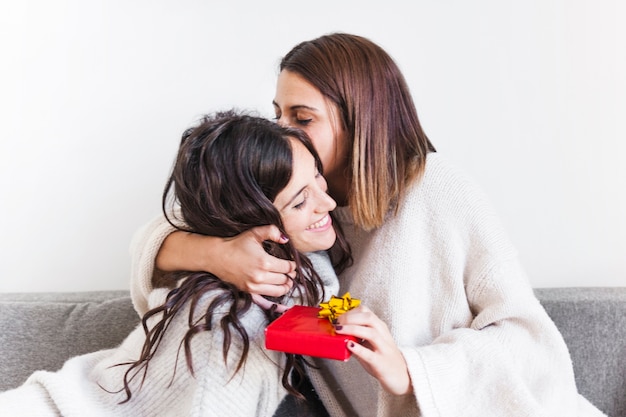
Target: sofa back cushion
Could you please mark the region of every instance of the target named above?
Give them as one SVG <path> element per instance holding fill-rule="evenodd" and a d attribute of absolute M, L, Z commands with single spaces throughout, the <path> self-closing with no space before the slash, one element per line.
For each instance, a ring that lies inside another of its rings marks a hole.
<path fill-rule="evenodd" d="M 35 369 L 57 370 L 72 356 L 116 346 L 139 324 L 139 318 L 132 306 L 128 291 L 101 291 L 97 292 L 0 294 L 0 391 L 19 386 Z M 561 332 L 568 346 L 573 362 L 578 389 L 588 400 L 611 417 L 626 417 L 626 287 L 613 288 L 560 288 L 536 289 L 535 293 Z M 286 401 L 277 412 L 276 416 L 289 416 L 294 414 L 295 402 Z"/>
<path fill-rule="evenodd" d="M 36 370 L 58 370 L 69 357 L 108 348 L 115 347 L 132 331 L 139 322 L 139 318 L 132 306 L 128 291 L 98 291 L 94 292 L 0 294 L 0 376 L 0 391 L 21 385 L 30 374 Z"/>
<path fill-rule="evenodd" d="M 626 287 L 572 288 L 558 288 L 536 289 L 535 293 L 548 313 L 559 329 L 568 347 L 573 363 L 576 381 L 579 392 L 593 404 L 611 417 L 626 416 Z"/>

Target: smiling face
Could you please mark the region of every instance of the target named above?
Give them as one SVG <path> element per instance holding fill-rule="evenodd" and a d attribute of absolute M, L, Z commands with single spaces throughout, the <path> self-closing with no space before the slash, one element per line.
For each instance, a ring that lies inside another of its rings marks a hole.
<path fill-rule="evenodd" d="M 291 178 L 287 185 L 277 196 L 274 201 L 274 206 L 279 210 L 286 232 L 296 249 L 302 252 L 316 251 L 329 249 L 335 243 L 336 235 L 329 213 L 336 207 L 336 203 L 327 193 L 327 182 L 318 170 L 313 156 L 304 145 L 295 139 L 291 139 L 293 151 L 293 170 Z"/>
<path fill-rule="evenodd" d="M 323 164 L 325 176 L 328 181 L 330 194 L 336 199 L 343 203 L 347 198 L 348 180 L 346 174 L 348 166 L 348 154 L 350 145 L 343 128 L 337 107 L 322 95 L 320 91 L 301 76 L 294 72 L 284 70 L 279 74 L 274 102 L 276 119 L 280 124 L 301 129 L 307 133 L 316 149 Z"/>

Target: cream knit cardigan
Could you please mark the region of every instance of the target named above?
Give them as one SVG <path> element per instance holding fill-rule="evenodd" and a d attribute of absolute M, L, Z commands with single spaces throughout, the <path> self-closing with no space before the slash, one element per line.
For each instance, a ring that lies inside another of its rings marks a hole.
<path fill-rule="evenodd" d="M 424 177 L 408 190 L 397 213 L 390 213 L 382 227 L 368 232 L 354 226 L 347 208 L 338 208 L 336 213 L 352 246 L 355 263 L 340 276 L 340 294 L 347 290 L 371 309 L 386 323 L 405 358 L 412 381 L 412 395 L 397 397 L 387 394 L 354 358 L 347 362 L 316 360 L 321 370 L 309 373 L 314 386 L 332 416 L 376 416 L 380 417 L 419 416 L 479 417 L 547 416 L 593 416 L 602 414 L 577 393 L 569 352 L 558 330 L 535 297 L 515 251 L 482 193 L 439 154 L 429 154 Z M 139 234 L 135 243 L 132 288 L 135 306 L 141 314 L 152 290 L 150 283 L 156 252 L 171 229 L 161 218 Z"/>
<path fill-rule="evenodd" d="M 355 265 L 340 276 L 340 292 L 349 291 L 377 314 L 388 326 L 407 363 L 413 387 L 412 395 L 397 398 L 383 391 L 377 381 L 366 373 L 358 362 L 317 361 L 322 370 L 311 375 L 315 388 L 332 416 L 439 416 L 460 417 L 567 416 L 602 415 L 577 393 L 570 356 L 561 335 L 534 295 L 514 250 L 492 210 L 476 187 L 455 170 L 438 154 L 429 154 L 423 180 L 409 189 L 396 215 L 389 215 L 382 227 L 368 232 L 354 226 L 348 210 L 344 207 L 336 211 L 353 250 Z"/>

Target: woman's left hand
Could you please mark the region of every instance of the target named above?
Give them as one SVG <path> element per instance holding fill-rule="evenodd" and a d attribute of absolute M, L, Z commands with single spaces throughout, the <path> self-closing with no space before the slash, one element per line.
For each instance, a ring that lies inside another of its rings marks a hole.
<path fill-rule="evenodd" d="M 397 395 L 405 395 L 412 391 L 412 386 L 405 359 L 392 337 L 386 324 L 375 315 L 371 310 L 364 306 L 360 306 L 339 316 L 335 328 L 338 334 L 351 335 L 364 341 L 360 344 L 353 342 L 348 342 L 348 348 L 361 364 L 366 371 L 378 380 L 387 392 Z"/>

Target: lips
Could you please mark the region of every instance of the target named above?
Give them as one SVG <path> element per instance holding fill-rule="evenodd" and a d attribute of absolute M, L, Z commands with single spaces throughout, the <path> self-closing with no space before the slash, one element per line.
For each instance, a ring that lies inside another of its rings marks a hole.
<path fill-rule="evenodd" d="M 311 230 L 313 231 L 327 228 L 331 223 L 331 219 L 329 213 L 322 218 L 322 219 L 315 223 L 311 225 L 306 227 L 306 230 Z"/>

